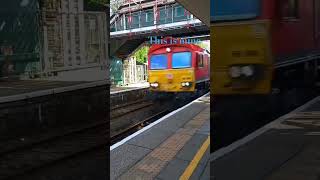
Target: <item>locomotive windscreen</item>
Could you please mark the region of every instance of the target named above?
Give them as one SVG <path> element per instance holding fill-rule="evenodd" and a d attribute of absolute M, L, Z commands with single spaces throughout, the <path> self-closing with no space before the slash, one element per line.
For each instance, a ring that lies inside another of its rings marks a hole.
<path fill-rule="evenodd" d="M 172 56 L 172 67 L 173 69 L 186 68 L 190 68 L 191 66 L 191 52 L 177 52 L 179 53 L 174 53 Z"/>
<path fill-rule="evenodd" d="M 161 69 L 167 69 L 168 67 L 168 59 L 166 54 L 161 54 L 157 55 L 152 55 L 150 61 L 150 69 L 154 70 Z"/>
<path fill-rule="evenodd" d="M 229 21 L 236 20 L 249 19 L 256 18 L 260 13 L 260 6 L 261 0 L 211 0 L 211 10 L 210 14 L 211 18 L 211 21 Z"/>

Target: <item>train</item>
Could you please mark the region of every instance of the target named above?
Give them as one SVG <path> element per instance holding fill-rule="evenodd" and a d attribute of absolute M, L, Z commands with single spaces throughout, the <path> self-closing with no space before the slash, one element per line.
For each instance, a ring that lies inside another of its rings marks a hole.
<path fill-rule="evenodd" d="M 210 85 L 210 53 L 206 50 L 202 48 L 195 44 L 189 44 L 177 43 L 175 44 L 155 44 L 150 47 L 148 54 L 148 80 L 150 84 L 150 91 L 158 94 L 163 93 L 192 93 L 198 91 L 198 90 L 209 89 Z"/>
<path fill-rule="evenodd" d="M 211 95 L 214 100 L 212 104 L 215 139 L 216 144 L 223 139 L 227 142 L 233 140 L 226 138 L 229 132 L 242 132 L 252 124 L 261 123 L 278 111 L 287 111 L 298 105 L 293 100 L 299 97 L 294 93 L 290 95 L 289 91 L 293 89 L 316 87 L 318 80 L 318 64 L 320 53 L 320 2 L 316 0 L 287 0 L 283 1 L 275 0 L 211 0 L 210 24 L 212 48 L 211 52 L 215 51 L 212 56 L 211 71 Z"/>

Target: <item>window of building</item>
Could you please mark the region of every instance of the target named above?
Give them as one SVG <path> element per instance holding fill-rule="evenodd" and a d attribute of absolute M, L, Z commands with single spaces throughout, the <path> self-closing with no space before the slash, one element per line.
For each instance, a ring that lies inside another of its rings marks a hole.
<path fill-rule="evenodd" d="M 150 11 L 146 13 L 146 22 L 153 22 L 154 20 L 154 15 L 153 11 Z"/>
<path fill-rule="evenodd" d="M 175 17 L 183 17 L 184 15 L 184 10 L 182 6 L 176 6 L 174 9 L 174 13 Z"/>
<path fill-rule="evenodd" d="M 167 14 L 166 9 L 162 8 L 159 10 L 160 16 L 159 14 L 160 21 L 165 21 L 166 17 L 167 19 Z"/>

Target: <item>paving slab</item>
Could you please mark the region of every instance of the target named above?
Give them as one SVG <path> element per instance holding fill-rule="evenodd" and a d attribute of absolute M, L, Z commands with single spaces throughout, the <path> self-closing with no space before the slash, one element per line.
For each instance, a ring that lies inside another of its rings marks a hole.
<path fill-rule="evenodd" d="M 126 153 L 125 150 L 118 149 L 122 146 L 126 146 L 139 148 L 144 152 L 139 155 L 135 155 L 133 150 L 130 148 L 130 155 L 133 160 L 126 160 L 125 165 L 121 165 L 121 161 L 120 159 L 116 165 L 111 162 L 111 166 L 121 166 L 110 169 L 111 171 L 115 171 L 113 177 L 117 177 L 119 179 L 131 179 L 136 180 L 141 179 L 179 179 L 179 178 L 188 166 L 203 143 L 208 137 L 208 126 L 210 126 L 209 119 L 209 104 L 206 102 L 196 102 L 186 107 L 175 114 L 164 119 L 160 122 L 129 140 L 124 144 L 112 151 L 122 151 L 117 153 L 119 155 L 112 157 L 123 159 L 128 157 L 126 156 L 120 155 Z M 190 179 L 199 179 L 204 172 L 206 167 L 206 163 L 209 158 L 209 148 L 205 153 L 203 158 L 197 166 Z"/>
<path fill-rule="evenodd" d="M 145 148 L 127 144 L 118 147 L 116 151 L 111 151 L 110 154 L 110 165 L 111 163 L 110 170 L 110 180 L 115 179 L 123 173 L 130 167 L 134 164 L 136 163 L 151 151 L 150 149 Z"/>
<path fill-rule="evenodd" d="M 194 157 L 197 152 L 202 145 L 205 140 L 206 140 L 208 136 L 201 134 L 195 134 L 186 144 L 179 152 L 176 157 L 179 159 L 187 161 L 191 161 Z"/>
<path fill-rule="evenodd" d="M 197 132 L 199 134 L 209 135 L 210 133 L 210 119 L 208 119 L 204 124 Z"/>
<path fill-rule="evenodd" d="M 202 173 L 200 177 L 200 180 L 206 180 L 213 179 L 213 176 L 210 176 L 211 167 L 210 166 L 211 163 L 208 161 L 203 172 Z"/>
<path fill-rule="evenodd" d="M 169 162 L 169 163 L 160 173 L 157 177 L 158 178 L 162 180 L 168 180 L 179 179 L 189 164 L 191 162 L 183 160 L 176 158 Z M 205 167 L 203 167 L 205 166 L 200 164 L 196 169 L 190 178 L 191 179 L 199 179 L 201 175 L 201 174 Z"/>
<path fill-rule="evenodd" d="M 172 135 L 174 133 L 171 131 L 165 130 L 161 128 L 152 128 L 137 136 L 133 139 L 129 140 L 127 144 L 138 146 L 150 149 L 154 149 L 159 146 L 162 142 Z"/>
<path fill-rule="evenodd" d="M 246 138 L 233 144 L 239 144 L 234 150 L 225 154 L 212 162 L 214 165 L 214 175 L 217 180 L 226 180 L 239 179 L 254 180 L 258 179 L 271 180 L 310 180 L 318 180 L 320 177 L 320 143 L 319 139 L 320 135 L 320 101 L 310 101 L 314 104 L 307 103 L 307 107 L 303 106 L 298 110 L 288 114 L 250 135 L 258 134 L 256 138 L 246 140 Z M 260 134 L 256 133 L 262 130 L 266 130 Z M 232 147 L 228 146 L 225 150 Z M 246 143 L 240 143 L 241 141 Z"/>

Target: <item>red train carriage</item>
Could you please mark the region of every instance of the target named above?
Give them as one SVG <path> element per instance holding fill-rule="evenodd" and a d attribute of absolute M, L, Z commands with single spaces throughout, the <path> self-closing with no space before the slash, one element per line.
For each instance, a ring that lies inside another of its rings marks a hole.
<path fill-rule="evenodd" d="M 320 0 L 264 0 L 262 2 L 262 11 L 261 16 L 257 19 L 266 19 L 270 21 L 271 29 L 272 51 L 276 59 L 276 64 L 281 61 L 288 60 L 295 60 L 289 57 L 296 56 L 306 56 L 306 54 L 312 54 L 317 50 L 319 53 L 320 45 Z"/>
<path fill-rule="evenodd" d="M 209 76 L 210 56 L 205 49 L 193 44 L 156 44 L 151 46 L 148 55 L 149 82 L 151 87 L 151 91 L 164 92 L 194 92 L 199 89 L 203 89 L 209 87 Z"/>
<path fill-rule="evenodd" d="M 250 129 L 251 125 L 262 122 L 269 117 L 277 113 L 285 112 L 295 107 L 306 98 L 301 96 L 311 94 L 317 81 L 319 81 L 318 68 L 320 53 L 320 0 L 211 0 L 211 42 L 213 42 L 211 46 L 214 51 L 213 57 L 215 61 L 211 65 L 211 77 L 212 85 L 213 109 L 215 116 L 214 121 L 216 125 L 214 130 L 216 143 L 229 136 L 228 132 L 240 132 L 244 129 Z M 222 133 L 221 129 L 227 133 Z"/>

